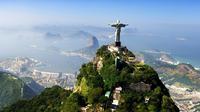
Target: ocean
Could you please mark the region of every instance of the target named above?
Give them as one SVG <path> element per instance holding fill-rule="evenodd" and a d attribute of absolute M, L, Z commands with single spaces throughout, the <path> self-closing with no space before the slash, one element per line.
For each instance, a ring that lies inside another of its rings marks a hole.
<path fill-rule="evenodd" d="M 200 46 L 199 41 L 200 43 L 200 38 L 196 36 L 184 38 L 174 37 L 167 37 L 163 36 L 157 37 L 149 37 L 143 36 L 136 35 L 132 36 L 124 36 L 124 38 L 122 38 L 122 44 L 127 46 L 127 47 L 133 51 L 137 51 L 152 50 L 156 50 L 163 51 L 168 53 L 174 58 L 183 63 L 188 63 L 193 65 L 194 66 L 199 68 L 200 66 Z"/>

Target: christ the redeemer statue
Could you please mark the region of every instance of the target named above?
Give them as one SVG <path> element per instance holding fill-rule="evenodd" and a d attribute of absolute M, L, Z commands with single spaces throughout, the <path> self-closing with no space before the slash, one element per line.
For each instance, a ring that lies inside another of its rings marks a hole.
<path fill-rule="evenodd" d="M 117 20 L 117 23 L 111 24 L 111 27 L 115 27 L 116 28 L 115 35 L 115 46 L 117 47 L 121 47 L 120 36 L 121 28 L 126 26 L 129 24 L 123 24 L 119 22 L 121 21 Z"/>

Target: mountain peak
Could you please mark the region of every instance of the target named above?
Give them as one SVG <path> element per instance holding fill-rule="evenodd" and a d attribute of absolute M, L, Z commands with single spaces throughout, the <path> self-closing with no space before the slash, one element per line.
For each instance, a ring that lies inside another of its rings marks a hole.
<path fill-rule="evenodd" d="M 77 85 L 75 91 L 85 98 L 85 104 L 88 105 L 83 108 L 89 111 L 90 110 L 94 110 L 98 109 L 106 111 L 107 110 L 132 112 L 133 111 L 179 111 L 179 110 L 170 97 L 168 90 L 160 80 L 157 73 L 149 66 L 145 64 L 135 60 L 135 55 L 131 52 L 125 47 L 121 47 L 115 50 L 115 47 L 112 45 L 103 46 L 97 51 L 96 56 L 92 62 L 83 65 L 80 70 L 80 73 L 77 78 Z M 95 104 L 103 105 L 99 107 Z"/>
<path fill-rule="evenodd" d="M 19 111 L 25 111 L 32 110 L 39 111 L 42 107 L 39 105 L 35 105 L 34 101 L 35 102 L 40 102 L 44 106 L 42 111 L 50 111 L 54 112 L 58 111 L 67 112 L 71 112 L 88 111 L 86 112 L 95 111 L 99 112 L 110 111 L 130 112 L 139 111 L 143 112 L 148 111 L 169 111 L 175 112 L 179 111 L 179 110 L 171 98 L 167 88 L 164 85 L 159 78 L 157 73 L 149 66 L 145 64 L 135 60 L 135 55 L 131 52 L 125 47 L 120 47 L 119 51 L 114 51 L 110 50 L 111 45 L 105 45 L 99 48 L 94 59 L 90 62 L 81 66 L 79 75 L 77 77 L 77 82 L 73 92 L 68 92 L 68 96 L 63 97 L 63 94 L 67 92 L 63 90 L 59 90 L 56 94 L 61 96 L 47 99 L 46 98 L 52 95 L 55 96 L 51 93 L 56 89 L 50 88 L 45 90 L 45 94 L 49 96 L 44 96 L 44 93 L 26 102 L 25 103 L 26 107 Z M 12 106 L 5 109 L 5 111 L 18 111 L 21 101 Z M 42 102 L 46 99 L 48 102 Z"/>

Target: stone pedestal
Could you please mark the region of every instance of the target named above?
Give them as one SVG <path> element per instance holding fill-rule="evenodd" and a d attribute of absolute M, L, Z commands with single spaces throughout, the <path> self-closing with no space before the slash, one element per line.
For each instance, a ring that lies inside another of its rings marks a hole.
<path fill-rule="evenodd" d="M 115 42 L 115 46 L 117 47 L 121 47 L 121 42 Z"/>

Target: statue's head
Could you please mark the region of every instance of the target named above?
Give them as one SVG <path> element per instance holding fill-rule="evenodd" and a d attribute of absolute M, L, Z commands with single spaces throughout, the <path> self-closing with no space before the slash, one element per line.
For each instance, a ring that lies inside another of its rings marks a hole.
<path fill-rule="evenodd" d="M 120 20 L 117 20 L 118 25 L 120 22 Z"/>

